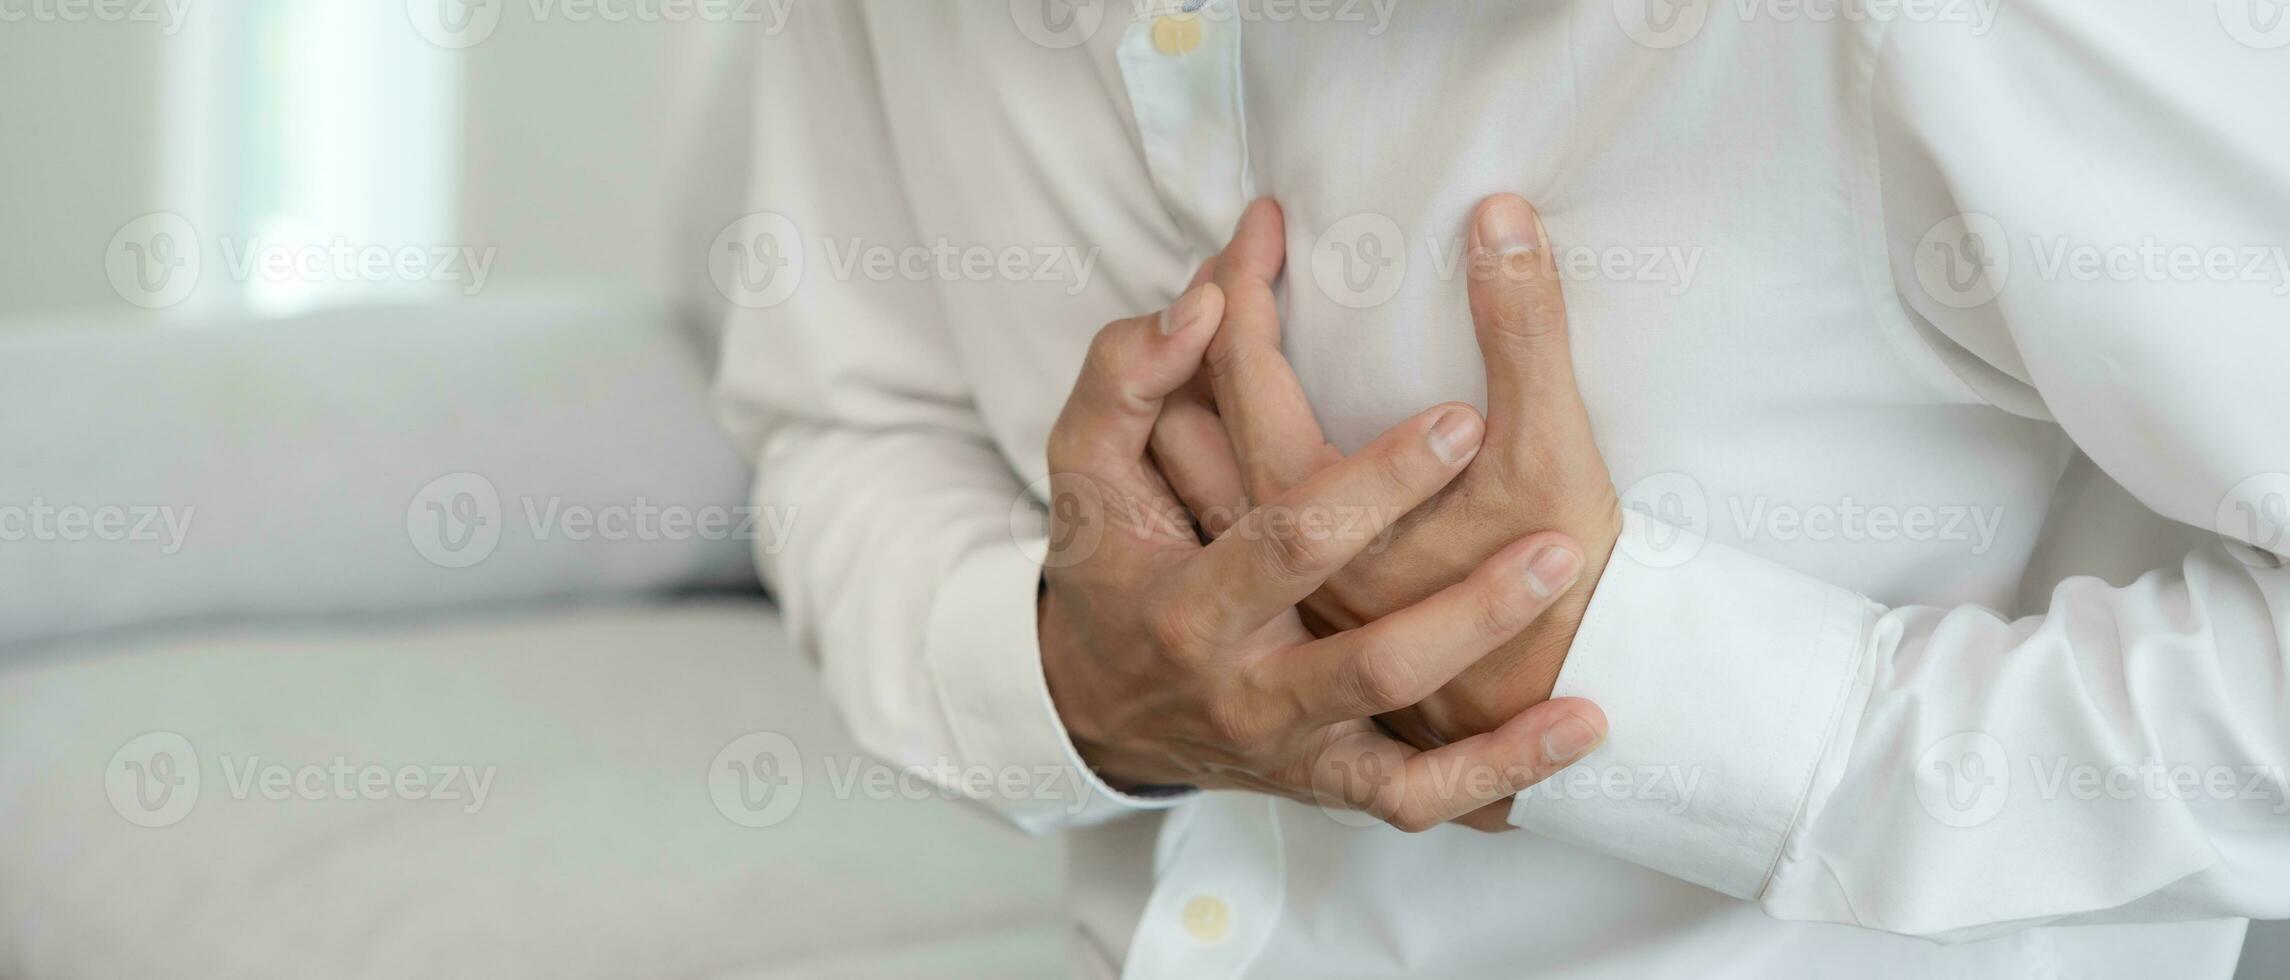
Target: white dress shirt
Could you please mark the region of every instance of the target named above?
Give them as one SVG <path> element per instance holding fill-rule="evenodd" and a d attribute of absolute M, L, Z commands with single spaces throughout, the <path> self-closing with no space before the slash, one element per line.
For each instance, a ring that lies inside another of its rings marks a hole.
<path fill-rule="evenodd" d="M 736 303 L 722 379 L 726 419 L 759 463 L 758 497 L 799 517 L 765 571 L 840 710 L 869 751 L 937 776 L 1032 832 L 1073 827 L 1077 970 L 1135 977 L 2228 977 L 2248 917 L 2290 917 L 2290 453 L 2290 13 L 2272 0 L 1527 0 L 1523 2 L 882 2 L 802 7 L 761 58 L 757 214 L 726 231 L 713 271 Z M 1288 215 L 1285 345 L 1333 440 L 1347 451 L 1427 405 L 1484 394 L 1457 258 L 1473 204 L 1507 190 L 1541 208 L 1565 272 L 1580 385 L 1630 518 L 1558 684 L 1604 706 L 1613 734 L 1600 753 L 1515 803 L 1513 835 L 1444 828 L 1415 837 L 1257 795 L 1124 798 L 1083 770 L 1046 695 L 1035 633 L 1043 443 L 1093 333 L 1108 320 L 1163 308 L 1255 195 L 1277 196 Z M 2068 529 L 2087 553 L 2180 525 L 2202 534 L 2134 579 L 2038 575 L 2039 546 L 2063 536 L 2062 481 L 2081 470 L 2121 485 L 2147 513 Z"/>

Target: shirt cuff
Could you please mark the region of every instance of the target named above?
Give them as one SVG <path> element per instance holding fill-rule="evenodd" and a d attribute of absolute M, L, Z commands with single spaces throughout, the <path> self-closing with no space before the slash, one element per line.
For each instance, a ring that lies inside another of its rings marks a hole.
<path fill-rule="evenodd" d="M 1195 795 L 1187 790 L 1146 797 L 1120 792 L 1107 785 L 1080 757 L 1051 699 L 1042 667 L 1037 626 L 1042 567 L 1028 555 L 1044 553 L 1046 544 L 1020 542 L 1015 547 L 990 545 L 965 556 L 940 589 L 929 620 L 927 656 L 961 756 L 958 788 L 969 798 L 988 805 L 1031 834 L 1100 823 L 1137 811 L 1169 808 Z"/>
<path fill-rule="evenodd" d="M 1842 711 L 1852 700 L 1866 623 L 1878 608 L 1864 597 L 1634 512 L 1625 512 L 1625 526 L 1557 682 L 1555 695 L 1588 698 L 1602 707 L 1612 726 L 1607 743 L 1581 763 L 1515 798 L 1512 824 L 1607 854 L 1743 899 L 1760 896 L 1804 805 Z"/>

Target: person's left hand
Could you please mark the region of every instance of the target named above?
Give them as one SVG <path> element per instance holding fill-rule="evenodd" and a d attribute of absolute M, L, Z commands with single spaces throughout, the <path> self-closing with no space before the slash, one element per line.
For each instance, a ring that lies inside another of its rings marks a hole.
<path fill-rule="evenodd" d="M 1353 628 L 1403 609 L 1460 580 L 1498 550 L 1535 532 L 1551 532 L 1546 549 L 1532 561 L 1528 589 L 1560 595 L 1552 608 L 1527 631 L 1412 708 L 1381 717 L 1391 731 L 1425 748 L 1492 730 L 1524 709 L 1548 699 L 1622 526 L 1620 506 L 1575 383 L 1561 285 L 1540 218 L 1519 196 L 1501 194 L 1482 203 L 1472 221 L 1468 293 L 1487 375 L 1488 410 L 1483 448 L 1466 471 L 1436 497 L 1398 522 L 1388 549 L 1361 556 L 1305 603 L 1306 619 L 1322 634 Z M 1152 441 L 1154 457 L 1209 536 L 1220 535 L 1249 502 L 1273 499 L 1343 456 L 1326 441 L 1293 371 L 1281 353 L 1273 283 L 1284 265 L 1285 226 L 1279 207 L 1266 199 L 1250 206 L 1226 251 L 1203 268 L 1228 298 L 1225 323 L 1206 356 L 1206 385 L 1197 382 L 1166 404 Z"/>

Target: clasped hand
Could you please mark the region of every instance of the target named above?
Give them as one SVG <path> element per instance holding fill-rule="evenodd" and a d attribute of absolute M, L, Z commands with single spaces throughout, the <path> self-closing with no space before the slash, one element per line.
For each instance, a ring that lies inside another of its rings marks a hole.
<path fill-rule="evenodd" d="M 1050 439 L 1052 530 L 1040 610 L 1043 665 L 1054 701 L 1083 758 L 1115 785 L 1241 789 L 1364 812 L 1410 832 L 1452 821 L 1499 831 L 1510 797 L 1588 754 L 1605 736 L 1605 719 L 1591 703 L 1548 695 L 1620 526 L 1619 509 L 1573 384 L 1559 283 L 1534 212 L 1513 196 L 1483 204 L 1472 231 L 1470 305 L 1488 366 L 1489 416 L 1457 403 L 1429 408 L 1348 457 L 1328 445 L 1279 347 L 1274 287 L 1285 256 L 1281 214 L 1269 201 L 1251 206 L 1229 246 L 1166 313 L 1113 323 L 1099 333 Z"/>

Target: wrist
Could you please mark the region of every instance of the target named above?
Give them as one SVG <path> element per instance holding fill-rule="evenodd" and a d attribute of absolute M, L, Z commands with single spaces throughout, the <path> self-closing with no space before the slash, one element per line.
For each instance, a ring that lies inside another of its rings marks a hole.
<path fill-rule="evenodd" d="M 1043 675 L 1050 699 L 1068 739 L 1082 758 L 1093 770 L 1098 769 L 1096 742 L 1091 729 L 1091 713 L 1080 709 L 1087 692 L 1075 670 L 1069 644 L 1065 639 L 1072 634 L 1068 624 L 1059 613 L 1052 591 L 1046 581 L 1037 600 L 1037 637 Z"/>
<path fill-rule="evenodd" d="M 1077 634 L 1070 620 L 1059 612 L 1065 605 L 1055 600 L 1056 592 L 1045 584 L 1037 601 L 1037 635 L 1043 675 L 1052 705 L 1066 738 L 1083 764 L 1109 787 L 1120 793 L 1148 797 L 1162 795 L 1181 787 L 1171 787 L 1160 781 L 1140 777 L 1141 768 L 1125 760 L 1104 729 L 1108 713 L 1097 708 L 1102 701 L 1096 689 L 1102 679 L 1088 664 L 1071 638 Z"/>

